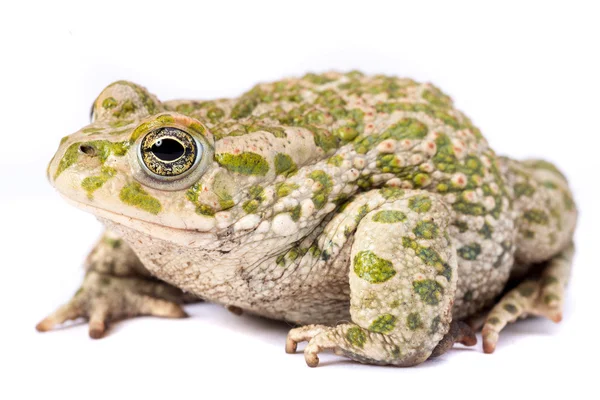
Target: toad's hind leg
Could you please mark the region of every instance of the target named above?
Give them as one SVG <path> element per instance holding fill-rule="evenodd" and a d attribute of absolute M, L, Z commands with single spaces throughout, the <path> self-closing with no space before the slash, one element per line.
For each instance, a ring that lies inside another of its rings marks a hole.
<path fill-rule="evenodd" d="M 448 331 L 452 320 L 452 307 L 457 281 L 457 264 L 456 251 L 447 234 L 449 213 L 444 203 L 436 196 L 426 192 L 410 191 L 396 199 L 385 199 L 375 191 L 356 198 L 343 212 L 348 219 L 359 220 L 352 247 L 349 283 L 351 291 L 351 323 L 344 323 L 334 327 L 311 326 L 295 329 L 290 332 L 286 348 L 289 352 L 295 351 L 296 342 L 309 340 L 304 352 L 308 366 L 316 366 L 319 360 L 318 353 L 324 350 L 330 350 L 361 362 L 376 364 L 390 364 L 400 366 L 411 366 L 422 362 L 429 358 Z M 447 343 L 440 347 L 437 353 L 442 353 L 455 341 L 473 344 L 474 335 L 469 340 L 460 328 L 446 338 Z"/>
<path fill-rule="evenodd" d="M 489 354 L 494 351 L 501 331 L 506 324 L 528 315 L 538 315 L 547 317 L 556 322 L 561 321 L 565 287 L 570 273 L 573 255 L 573 247 L 572 240 L 577 218 L 577 212 L 565 176 L 553 165 L 542 160 L 515 161 L 503 157 L 500 163 L 507 178 L 507 184 L 514 194 L 513 208 L 517 214 L 517 247 L 515 255 L 516 265 L 512 272 L 512 277 L 524 280 L 510 291 L 493 307 L 486 320 L 482 331 L 484 351 Z"/>
<path fill-rule="evenodd" d="M 513 289 L 507 292 L 497 304 L 493 307 L 486 320 L 482 330 L 482 335 L 484 352 L 491 353 L 495 350 L 499 337 L 499 333 L 507 324 L 530 315 L 544 316 L 555 322 L 560 322 L 562 318 L 562 310 L 564 299 L 564 291 L 569 278 L 574 250 L 572 243 L 569 247 L 544 264 L 543 269 L 538 277 L 526 279 Z"/>

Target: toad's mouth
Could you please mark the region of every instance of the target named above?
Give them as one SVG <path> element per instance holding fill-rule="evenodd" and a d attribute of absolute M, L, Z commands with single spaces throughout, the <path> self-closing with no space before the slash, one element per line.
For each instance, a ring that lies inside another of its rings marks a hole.
<path fill-rule="evenodd" d="M 216 233 L 203 231 L 192 229 L 176 228 L 136 218 L 78 201 L 61 194 L 66 201 L 77 208 L 94 215 L 109 228 L 119 234 L 125 235 L 132 230 L 148 236 L 170 242 L 175 244 L 192 248 L 200 248 L 209 249 L 218 246 L 219 241 Z"/>

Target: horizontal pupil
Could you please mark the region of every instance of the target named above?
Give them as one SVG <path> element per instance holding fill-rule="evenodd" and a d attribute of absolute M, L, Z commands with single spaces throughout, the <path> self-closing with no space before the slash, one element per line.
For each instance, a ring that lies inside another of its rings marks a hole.
<path fill-rule="evenodd" d="M 170 162 L 178 159 L 184 154 L 185 150 L 182 144 L 176 140 L 171 139 L 167 138 L 164 138 L 159 140 L 151 147 L 150 151 L 160 160 Z"/>

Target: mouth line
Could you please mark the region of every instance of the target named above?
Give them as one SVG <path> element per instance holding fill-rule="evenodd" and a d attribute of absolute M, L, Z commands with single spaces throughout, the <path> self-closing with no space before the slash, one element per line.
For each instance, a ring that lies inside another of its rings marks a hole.
<path fill-rule="evenodd" d="M 142 225 L 149 225 L 149 227 L 156 228 L 163 230 L 168 230 L 181 233 L 190 234 L 198 234 L 213 235 L 215 234 L 207 231 L 202 231 L 195 229 L 188 229 L 169 226 L 160 224 L 146 220 L 129 216 L 99 207 L 78 201 L 61 194 L 61 195 L 66 201 L 82 211 L 88 212 L 100 218 L 108 219 L 125 226 L 131 226 L 131 224 L 124 224 L 125 221 L 135 224 Z"/>

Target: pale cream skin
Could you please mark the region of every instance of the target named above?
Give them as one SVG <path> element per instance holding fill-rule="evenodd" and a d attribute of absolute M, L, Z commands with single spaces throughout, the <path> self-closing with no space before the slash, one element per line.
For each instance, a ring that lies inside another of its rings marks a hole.
<path fill-rule="evenodd" d="M 65 138 L 48 168 L 49 181 L 74 205 L 96 215 L 109 229 L 90 256 L 85 282 L 72 301 L 37 325 L 42 332 L 70 318 L 88 317 L 92 337 L 103 336 L 108 320 L 143 314 L 177 317 L 185 315 L 179 304 L 199 298 L 249 312 L 306 326 L 291 330 L 285 350 L 295 352 L 297 342 L 309 341 L 304 353 L 309 366 L 317 366 L 319 352 L 328 349 L 362 362 L 410 366 L 445 352 L 455 342 L 475 344 L 473 332 L 460 320 L 480 314 L 503 290 L 510 275 L 532 275 L 529 265 L 549 261 L 539 274 L 507 293 L 482 321 L 485 352 L 493 352 L 503 326 L 526 314 L 540 314 L 559 321 L 571 262 L 576 212 L 566 180 L 554 166 L 542 161 L 520 162 L 497 157 L 475 126 L 435 86 L 405 79 L 352 73 L 308 75 L 257 86 L 237 99 L 161 102 L 141 87 L 128 82 L 116 82 L 105 89 L 94 102 L 92 124 Z M 188 143 L 179 148 L 185 156 L 165 161 L 154 145 L 156 137 L 165 143 Z"/>

